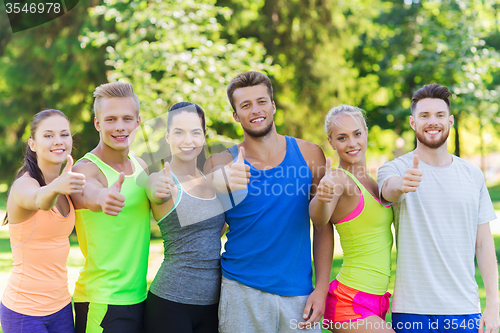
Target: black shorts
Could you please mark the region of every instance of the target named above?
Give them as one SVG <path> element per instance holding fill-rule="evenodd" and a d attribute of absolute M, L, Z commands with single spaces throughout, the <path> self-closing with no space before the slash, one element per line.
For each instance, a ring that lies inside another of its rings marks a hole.
<path fill-rule="evenodd" d="M 74 303 L 75 314 L 76 318 L 75 322 L 76 333 L 94 333 L 98 332 L 107 333 L 143 333 L 143 318 L 145 305 L 145 301 L 132 305 L 112 305 L 84 302 Z"/>
<path fill-rule="evenodd" d="M 218 333 L 218 303 L 211 305 L 195 305 L 173 302 L 159 297 L 149 292 L 146 302 L 146 308 L 144 318 L 146 333 Z"/>

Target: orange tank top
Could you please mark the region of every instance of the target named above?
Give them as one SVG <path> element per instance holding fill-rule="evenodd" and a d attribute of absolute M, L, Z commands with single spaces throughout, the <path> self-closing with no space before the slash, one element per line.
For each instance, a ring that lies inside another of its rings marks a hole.
<path fill-rule="evenodd" d="M 30 218 L 23 222 L 9 225 L 10 240 L 14 262 L 12 271 L 1 302 L 11 310 L 23 314 L 33 316 L 44 316 L 52 314 L 60 310 L 72 301 L 68 288 L 67 272 L 66 263 L 70 247 L 69 236 L 75 225 L 75 212 L 71 200 L 67 197 L 70 209 L 67 216 L 63 216 L 54 205 L 50 211 L 39 210 Z"/>

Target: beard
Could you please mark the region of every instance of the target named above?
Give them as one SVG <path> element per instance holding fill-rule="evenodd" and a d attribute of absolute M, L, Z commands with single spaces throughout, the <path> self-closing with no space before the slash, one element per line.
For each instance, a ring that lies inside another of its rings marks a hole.
<path fill-rule="evenodd" d="M 254 138 L 259 138 L 263 137 L 267 135 L 271 132 L 273 127 L 274 121 L 269 124 L 269 125 L 262 129 L 258 131 L 257 131 L 243 127 L 244 132 L 248 134 L 250 136 Z"/>
<path fill-rule="evenodd" d="M 450 129 L 448 128 L 446 132 L 443 130 L 440 139 L 436 140 L 429 140 L 425 137 L 425 133 L 422 134 L 420 131 L 415 131 L 416 136 L 418 141 L 429 148 L 434 149 L 436 149 L 442 146 L 447 141 L 449 134 Z"/>

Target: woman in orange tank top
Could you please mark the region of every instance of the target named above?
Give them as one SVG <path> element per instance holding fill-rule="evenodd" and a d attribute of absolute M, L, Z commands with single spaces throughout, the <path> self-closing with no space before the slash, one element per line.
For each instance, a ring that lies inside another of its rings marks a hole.
<path fill-rule="evenodd" d="M 66 262 L 69 251 L 69 236 L 73 229 L 75 221 L 75 213 L 69 195 L 82 192 L 85 181 L 84 175 L 70 171 L 74 162 L 71 156 L 72 142 L 69 120 L 61 111 L 50 109 L 39 112 L 35 115 L 31 124 L 31 134 L 23 164 L 11 186 L 7 202 L 7 213 L 3 223 L 8 224 L 12 251 L 14 259 L 13 268 L 0 305 L 0 321 L 4 333 L 33 332 L 41 333 L 50 332 L 68 333 L 74 331 L 71 297 L 68 290 Z M 62 163 L 68 162 L 60 175 Z"/>

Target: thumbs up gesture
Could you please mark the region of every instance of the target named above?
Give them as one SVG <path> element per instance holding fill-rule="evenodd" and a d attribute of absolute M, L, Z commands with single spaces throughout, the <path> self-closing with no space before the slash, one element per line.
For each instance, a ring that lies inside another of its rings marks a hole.
<path fill-rule="evenodd" d="M 83 190 L 85 182 L 85 178 L 84 174 L 72 172 L 73 162 L 72 156 L 68 154 L 67 157 L 67 163 L 62 172 L 60 176 L 56 178 L 53 182 L 55 186 L 55 191 L 58 193 L 68 195 L 80 194 Z"/>
<path fill-rule="evenodd" d="M 245 164 L 244 161 L 245 155 L 245 151 L 243 147 L 240 147 L 238 157 L 236 161 L 230 166 L 229 173 L 229 187 L 231 191 L 241 190 L 246 189 L 251 175 L 250 172 L 250 166 Z"/>
<path fill-rule="evenodd" d="M 413 166 L 407 169 L 402 179 L 401 190 L 405 193 L 412 192 L 416 192 L 417 189 L 422 179 L 422 170 L 418 169 L 419 159 L 418 155 L 414 154 L 413 162 Z"/>
<path fill-rule="evenodd" d="M 102 190 L 102 194 L 100 202 L 102 210 L 105 214 L 113 216 L 117 216 L 122 210 L 125 204 L 125 196 L 120 193 L 122 184 L 123 184 L 125 177 L 125 173 L 121 172 L 117 181 L 108 188 Z"/>
<path fill-rule="evenodd" d="M 170 167 L 169 162 L 165 162 L 164 169 L 160 171 L 159 176 L 154 183 L 153 186 L 154 195 L 163 202 L 167 201 L 171 197 L 172 193 L 172 188 L 176 185 L 171 175 Z"/>
<path fill-rule="evenodd" d="M 331 168 L 331 162 L 330 158 L 326 158 L 326 169 L 325 174 L 319 183 L 317 192 L 318 200 L 319 200 L 325 203 L 329 203 L 333 200 L 335 192 L 335 184 L 333 175 L 333 171 Z"/>

